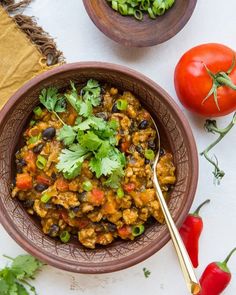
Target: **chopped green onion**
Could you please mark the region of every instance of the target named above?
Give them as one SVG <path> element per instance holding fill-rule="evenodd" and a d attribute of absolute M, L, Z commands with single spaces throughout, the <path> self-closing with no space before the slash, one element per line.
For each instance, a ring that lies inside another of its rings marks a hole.
<path fill-rule="evenodd" d="M 118 99 L 116 103 L 117 107 L 117 109 L 122 111 L 127 109 L 128 104 L 127 100 L 123 99 Z"/>
<path fill-rule="evenodd" d="M 142 20 L 143 19 L 143 15 L 142 11 L 137 9 L 137 10 L 134 11 L 134 17 L 138 20 Z"/>
<path fill-rule="evenodd" d="M 41 198 L 41 202 L 43 203 L 47 203 L 52 197 L 52 196 L 46 193 L 44 193 Z"/>
<path fill-rule="evenodd" d="M 41 134 L 38 134 L 40 135 L 30 137 L 28 141 L 28 144 L 34 144 L 40 140 L 41 138 Z"/>
<path fill-rule="evenodd" d="M 36 122 L 35 120 L 31 120 L 29 124 L 30 127 L 34 126 Z"/>
<path fill-rule="evenodd" d="M 71 236 L 69 232 L 68 231 L 64 231 L 60 234 L 60 238 L 63 243 L 67 243 L 70 239 Z"/>
<path fill-rule="evenodd" d="M 82 186 L 84 190 L 88 192 L 89 191 L 91 191 L 93 187 L 91 182 L 90 181 L 87 181 L 83 182 Z"/>
<path fill-rule="evenodd" d="M 36 165 L 39 169 L 43 170 L 46 166 L 47 162 L 47 159 L 40 155 L 39 154 L 36 161 Z"/>
<path fill-rule="evenodd" d="M 112 1 L 112 8 L 117 11 L 118 11 L 118 2 L 116 1 Z"/>
<path fill-rule="evenodd" d="M 43 113 L 43 111 L 40 106 L 38 106 L 33 110 L 34 114 L 38 117 L 41 117 L 42 113 Z"/>
<path fill-rule="evenodd" d="M 135 238 L 136 237 L 140 235 L 144 232 L 145 228 L 143 224 L 139 224 L 141 225 L 136 225 L 132 226 L 132 234 Z"/>
<path fill-rule="evenodd" d="M 144 154 L 146 159 L 150 160 L 154 160 L 155 156 L 154 151 L 150 149 L 146 149 L 148 150 L 145 150 L 145 154 Z"/>
<path fill-rule="evenodd" d="M 123 198 L 124 196 L 124 192 L 122 188 L 121 187 L 117 189 L 117 197 L 119 198 Z"/>
<path fill-rule="evenodd" d="M 118 9 L 120 13 L 120 14 L 125 15 L 129 14 L 128 13 L 128 5 L 126 4 L 120 4 L 118 5 Z"/>
<path fill-rule="evenodd" d="M 175 2 L 175 0 L 107 0 L 107 2 L 111 3 L 111 5 L 112 9 L 118 12 L 122 15 L 127 16 L 127 15 L 132 16 L 133 16 L 138 20 L 143 20 L 143 12 L 149 13 L 148 14 L 151 19 L 155 19 L 157 17 L 155 16 L 160 16 L 164 14 L 167 10 L 171 8 Z"/>

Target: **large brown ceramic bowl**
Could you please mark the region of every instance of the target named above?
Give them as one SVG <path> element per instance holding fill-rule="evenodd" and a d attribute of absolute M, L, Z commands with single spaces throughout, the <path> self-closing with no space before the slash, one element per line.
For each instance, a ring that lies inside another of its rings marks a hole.
<path fill-rule="evenodd" d="M 130 47 L 143 47 L 156 45 L 164 42 L 176 35 L 186 24 L 190 18 L 196 6 L 197 0 L 176 0 L 173 6 L 163 15 L 158 17 L 154 20 L 145 15 L 143 21 L 138 21 L 133 17 L 127 16 L 123 16 L 112 9 L 106 0 L 83 0 L 86 11 L 91 19 L 98 28 L 101 31 L 108 37 L 117 42 Z"/>
<path fill-rule="evenodd" d="M 188 212 L 193 201 L 198 179 L 198 164 L 196 146 L 189 124 L 181 111 L 168 94 L 159 86 L 141 74 L 127 68 L 113 64 L 92 62 L 63 65 L 40 75 L 27 83 L 10 99 L 1 112 L 0 119 L 0 221 L 12 238 L 27 251 L 47 263 L 56 267 L 70 271 L 82 273 L 99 273 L 110 272 L 126 268 L 144 260 L 159 250 L 169 241 L 170 237 L 166 226 L 155 223 L 149 226 L 143 235 L 133 241 L 117 241 L 106 247 L 100 247 L 94 250 L 86 249 L 75 243 L 63 244 L 48 236 L 44 235 L 38 222 L 30 217 L 18 201 L 11 198 L 11 184 L 14 177 L 14 155 L 22 135 L 22 131 L 31 114 L 32 110 L 38 103 L 38 97 L 42 88 L 54 85 L 60 88 L 68 86 L 70 80 L 83 83 L 91 77 L 102 82 L 108 82 L 122 90 L 132 91 L 140 100 L 143 106 L 147 108 L 154 118 L 161 131 L 162 143 L 172 151 L 177 169 L 177 182 L 171 195 L 169 206 L 172 215 L 178 227 L 181 225 Z"/>

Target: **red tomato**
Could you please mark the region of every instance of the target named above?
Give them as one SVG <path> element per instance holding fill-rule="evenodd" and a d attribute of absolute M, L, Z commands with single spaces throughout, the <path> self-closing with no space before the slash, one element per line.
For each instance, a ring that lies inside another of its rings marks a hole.
<path fill-rule="evenodd" d="M 104 200 L 104 192 L 102 190 L 95 188 L 91 191 L 91 193 L 89 197 L 89 202 L 95 206 L 98 206 L 103 204 Z"/>
<path fill-rule="evenodd" d="M 126 192 L 132 192 L 135 188 L 135 184 L 133 183 L 127 183 L 126 185 L 125 183 L 123 187 Z"/>
<path fill-rule="evenodd" d="M 31 189 L 33 185 L 32 178 L 29 174 L 25 173 L 23 174 L 17 174 L 16 179 L 16 187 L 19 189 L 25 190 L 27 189 Z"/>
<path fill-rule="evenodd" d="M 60 179 L 57 179 L 55 183 L 56 185 L 56 187 L 59 191 L 64 192 L 68 191 L 69 189 L 69 185 L 67 181 L 62 178 L 58 178 Z"/>
<path fill-rule="evenodd" d="M 32 150 L 29 150 L 26 154 L 24 158 L 27 163 L 27 167 L 29 171 L 34 172 L 36 172 L 36 158 L 37 158 L 35 154 L 34 154 Z"/>
<path fill-rule="evenodd" d="M 176 66 L 174 79 L 176 91 L 179 99 L 184 106 L 191 111 L 204 116 L 222 116 L 230 113 L 236 109 L 236 90 L 235 90 L 223 83 L 222 74 L 219 73 L 222 72 L 227 73 L 233 65 L 233 68 L 231 72 L 226 75 L 226 79 L 236 85 L 236 67 L 233 63 L 235 58 L 235 52 L 231 49 L 223 45 L 214 43 L 205 44 L 192 48 L 184 54 Z M 212 88 L 214 80 L 207 71 L 206 67 L 213 73 L 216 83 L 220 83 L 216 88 L 216 93 L 217 101 L 214 100 L 214 95 L 212 94 L 206 99 L 207 96 Z"/>
<path fill-rule="evenodd" d="M 128 148 L 129 150 L 130 142 L 126 141 L 121 143 L 121 148 L 122 152 L 127 152 Z"/>
<path fill-rule="evenodd" d="M 49 178 L 43 175 L 38 175 L 36 178 L 37 183 L 46 184 L 46 185 L 50 185 L 51 182 Z"/>
<path fill-rule="evenodd" d="M 126 225 L 124 225 L 124 226 L 118 229 L 118 235 L 123 239 L 127 239 L 131 234 L 131 227 Z"/>

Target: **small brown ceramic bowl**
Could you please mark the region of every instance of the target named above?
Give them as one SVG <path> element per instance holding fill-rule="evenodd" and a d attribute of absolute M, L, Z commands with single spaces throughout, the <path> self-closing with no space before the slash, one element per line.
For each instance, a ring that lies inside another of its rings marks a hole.
<path fill-rule="evenodd" d="M 40 75 L 25 84 L 7 103 L 1 112 L 0 119 L 0 221 L 12 238 L 27 251 L 50 265 L 66 270 L 81 273 L 102 273 L 120 270 L 133 265 L 147 258 L 159 250 L 169 241 L 170 237 L 166 225 L 161 225 L 156 222 L 150 225 L 143 235 L 133 241 L 126 241 L 118 240 L 106 247 L 100 247 L 94 250 L 87 249 L 76 243 L 63 244 L 57 240 L 43 234 L 40 224 L 27 214 L 25 210 L 17 200 L 11 198 L 11 184 L 14 178 L 14 156 L 20 141 L 22 133 L 34 107 L 39 103 L 38 97 L 41 90 L 52 85 L 61 88 L 68 87 L 71 80 L 80 83 L 86 82 L 90 77 L 106 83 L 110 83 L 121 90 L 128 90 L 138 97 L 143 105 L 150 112 L 160 129 L 162 144 L 173 153 L 175 164 L 177 168 L 177 182 L 170 197 L 169 208 L 177 226 L 181 225 L 189 210 L 192 203 L 196 189 L 198 176 L 198 159 L 195 142 L 189 124 L 181 111 L 176 104 L 164 90 L 152 81 L 141 74 L 125 67 L 107 63 L 89 62 L 63 65 Z"/>
<path fill-rule="evenodd" d="M 190 18 L 196 5 L 197 0 L 176 0 L 173 6 L 163 15 L 158 17 L 154 20 L 149 18 L 148 15 L 144 15 L 144 19 L 140 22 L 133 17 L 120 15 L 120 14 L 112 9 L 106 0 L 83 0 L 84 5 L 88 14 L 94 23 L 98 28 L 101 31 L 108 37 L 113 40 L 126 46 L 133 47 L 144 47 L 156 45 L 164 42 L 171 38 L 175 35 L 183 28 Z"/>

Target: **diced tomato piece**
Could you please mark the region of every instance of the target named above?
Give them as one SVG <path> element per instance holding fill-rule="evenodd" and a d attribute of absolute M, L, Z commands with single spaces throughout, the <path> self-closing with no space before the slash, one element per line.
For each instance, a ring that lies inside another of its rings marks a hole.
<path fill-rule="evenodd" d="M 129 148 L 130 146 L 130 142 L 126 141 L 121 143 L 121 148 L 122 152 L 126 152 Z"/>
<path fill-rule="evenodd" d="M 123 187 L 126 192 L 132 192 L 135 188 L 135 184 L 133 183 L 127 183 L 126 185 L 125 183 Z"/>
<path fill-rule="evenodd" d="M 32 189 L 33 185 L 32 177 L 27 173 L 22 173 L 24 174 L 17 174 L 16 179 L 16 187 L 19 189 L 25 190 Z"/>
<path fill-rule="evenodd" d="M 75 123 L 77 117 L 77 113 L 73 110 L 71 110 L 69 115 L 67 119 L 67 124 L 73 126 Z"/>
<path fill-rule="evenodd" d="M 57 179 L 55 183 L 56 185 L 56 187 L 59 191 L 64 192 L 69 190 L 69 185 L 67 181 L 62 178 L 58 178 L 60 179 Z"/>
<path fill-rule="evenodd" d="M 122 239 L 126 239 L 129 238 L 130 234 L 131 236 L 131 227 L 126 225 L 124 225 L 124 226 L 118 229 L 118 234 Z"/>
<path fill-rule="evenodd" d="M 49 178 L 46 176 L 42 175 L 38 175 L 36 178 L 37 183 L 46 184 L 46 185 L 50 185 L 51 181 L 50 178 Z"/>
<path fill-rule="evenodd" d="M 61 214 L 62 219 L 70 226 L 72 227 L 76 227 L 80 229 L 82 229 L 86 227 L 90 222 L 91 221 L 87 218 L 77 218 L 79 217 L 71 218 L 69 217 L 67 212 L 66 211 L 62 211 Z"/>
<path fill-rule="evenodd" d="M 25 161 L 27 162 L 27 166 L 28 170 L 32 172 L 36 172 L 36 158 L 37 158 L 36 154 L 34 154 L 32 150 L 29 150 L 24 157 Z"/>
<path fill-rule="evenodd" d="M 102 205 L 104 201 L 104 192 L 102 190 L 95 188 L 94 188 L 89 195 L 89 202 L 94 205 L 97 206 Z"/>

